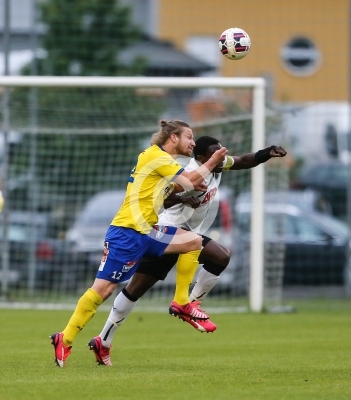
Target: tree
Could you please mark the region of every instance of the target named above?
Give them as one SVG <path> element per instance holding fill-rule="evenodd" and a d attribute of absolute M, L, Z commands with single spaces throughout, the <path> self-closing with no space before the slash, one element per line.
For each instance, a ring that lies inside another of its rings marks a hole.
<path fill-rule="evenodd" d="M 116 178 L 119 174 L 128 177 L 129 170 L 133 167 L 139 148 L 139 139 L 133 134 L 138 127 L 156 126 L 158 118 L 164 107 L 164 99 L 139 92 L 135 89 L 43 88 L 34 89 L 18 88 L 11 93 L 11 115 L 14 122 L 13 128 L 30 126 L 35 113 L 36 135 L 28 134 L 29 129 L 19 129 L 24 134 L 23 139 L 11 161 L 11 178 L 23 177 L 29 169 L 32 158 L 29 153 L 35 148 L 35 176 L 31 177 L 27 189 L 30 193 L 32 180 L 37 180 L 37 186 L 41 191 L 38 207 L 50 211 L 49 207 L 55 207 L 55 199 L 60 199 L 61 206 L 66 210 L 73 209 L 72 204 L 78 200 L 72 197 L 74 189 L 80 190 L 80 204 L 99 190 L 116 187 Z M 90 76 L 141 75 L 146 64 L 145 60 L 136 60 L 132 66 L 122 65 L 119 60 L 119 53 L 139 38 L 141 33 L 131 22 L 129 8 L 122 6 L 118 0 L 46 0 L 39 4 L 39 18 L 45 29 L 40 41 L 43 56 L 34 60 L 37 68 L 27 65 L 22 74 L 29 74 L 36 70 L 36 75 L 53 75 L 57 76 L 78 75 Z M 23 203 L 18 195 L 13 192 L 12 201 L 13 206 L 23 207 Z M 107 135 L 103 132 L 117 128 L 131 133 L 123 134 Z M 89 134 L 81 133 L 85 129 L 91 130 Z M 79 131 L 79 135 L 70 132 Z"/>
<path fill-rule="evenodd" d="M 40 3 L 40 21 L 44 24 L 46 31 L 41 41 L 41 46 L 44 50 L 45 57 L 38 60 L 38 74 L 61 76 L 74 75 L 95 76 L 132 75 L 142 72 L 143 64 L 140 60 L 136 60 L 134 65 L 127 67 L 119 63 L 118 55 L 121 50 L 126 48 L 140 38 L 141 32 L 131 21 L 130 8 L 120 5 L 118 0 L 51 0 Z"/>

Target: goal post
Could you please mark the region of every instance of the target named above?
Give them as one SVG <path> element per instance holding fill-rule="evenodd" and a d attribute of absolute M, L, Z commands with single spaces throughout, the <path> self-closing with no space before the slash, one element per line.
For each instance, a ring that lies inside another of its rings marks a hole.
<path fill-rule="evenodd" d="M 262 312 L 264 303 L 264 211 L 264 198 L 265 184 L 264 163 L 252 169 L 252 183 L 251 188 L 252 196 L 251 219 L 251 241 L 250 264 L 250 289 L 249 293 L 250 303 L 250 309 L 255 312 Z M 265 101 L 264 86 L 254 86 L 253 109 L 253 132 L 252 151 L 254 152 L 265 147 Z"/>
<path fill-rule="evenodd" d="M 71 76 L 67 77 L 47 76 L 0 76 L 0 87 L 3 93 L 10 89 L 21 88 L 34 88 L 47 90 L 49 94 L 51 89 L 78 88 L 94 89 L 118 89 L 135 89 L 140 93 L 144 92 L 155 94 L 158 89 L 193 90 L 212 93 L 213 90 L 232 90 L 243 89 L 252 91 L 252 96 L 236 96 L 236 102 L 240 105 L 241 100 L 247 102 L 249 97 L 251 102 L 250 115 L 252 126 L 251 151 L 256 151 L 265 147 L 266 143 L 265 130 L 265 80 L 259 77 L 245 78 L 202 77 L 194 78 L 170 78 L 162 77 L 158 78 L 144 77 L 81 77 Z M 264 307 L 264 203 L 265 181 L 265 166 L 262 164 L 250 170 L 251 178 L 252 208 L 250 239 L 251 250 L 250 254 L 249 307 L 254 312 L 261 312 Z M 89 124 L 77 128 L 78 123 L 69 128 L 61 121 L 65 118 L 59 113 L 64 111 L 56 109 L 60 119 L 52 120 L 50 115 L 45 115 L 53 135 L 60 130 L 70 136 L 76 133 L 82 135 L 89 134 L 90 130 L 96 129 L 99 123 L 104 125 L 101 129 L 104 135 L 112 131 L 116 133 L 119 128 L 123 134 L 144 129 L 139 126 L 133 128 L 120 126 L 112 128 L 107 128 L 106 121 L 111 114 L 109 109 L 105 119 L 99 115 L 89 131 Z M 237 113 L 231 117 L 226 110 L 225 116 L 219 106 L 220 101 L 216 101 L 217 112 L 210 111 L 204 120 L 197 119 L 190 122 L 191 126 L 197 128 L 205 126 L 217 126 L 219 120 L 230 123 L 247 119 L 247 113 Z M 8 255 L 2 254 L 2 290 L 6 292 L 9 284 L 8 277 L 10 268 Z M 9 124 L 7 115 L 11 110 L 12 105 L 3 103 L 2 118 L 2 132 L 15 130 L 11 122 Z M 183 111 L 179 112 L 171 106 L 157 115 L 159 119 L 165 115 L 174 118 L 185 115 Z M 43 132 L 39 121 L 28 118 L 26 132 Z M 94 110 L 94 104 L 95 99 L 91 98 L 91 109 Z M 205 101 L 200 102 L 206 113 Z M 229 109 L 237 110 L 237 106 L 230 105 Z M 176 97 L 173 103 L 178 104 L 180 99 Z M 8 166 L 3 166 L 2 173 L 6 172 Z M 26 119 L 21 113 L 20 120 L 23 116 L 23 125 Z M 60 108 L 60 101 L 57 97 L 58 108 Z M 32 273 L 32 290 L 34 286 Z M 7 176 L 3 176 L 3 180 L 7 180 Z M 217 127 L 215 131 L 222 132 Z M 9 212 L 6 206 L 4 212 Z M 4 228 L 4 236 L 7 230 Z M 152 124 L 155 128 L 157 124 Z M 49 131 L 48 127 L 44 128 Z"/>

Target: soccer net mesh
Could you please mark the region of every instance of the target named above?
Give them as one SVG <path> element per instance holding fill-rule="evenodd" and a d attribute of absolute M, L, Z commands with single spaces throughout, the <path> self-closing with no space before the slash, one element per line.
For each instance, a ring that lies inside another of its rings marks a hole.
<path fill-rule="evenodd" d="M 104 234 L 123 198 L 130 171 L 136 163 L 138 153 L 148 146 L 151 135 L 158 130 L 160 119 L 182 119 L 190 124 L 196 137 L 207 135 L 218 138 L 231 155 L 241 155 L 260 149 L 254 148 L 253 85 L 239 79 L 234 84 L 221 87 L 211 86 L 187 87 L 187 79 L 173 86 L 165 79 L 153 85 L 134 84 L 111 87 L 50 85 L 16 85 L 2 89 L 2 132 L 5 142 L 2 153 L 3 179 L 2 186 L 6 202 L 1 218 L 2 253 L 0 277 L 3 303 L 74 305 L 77 298 L 93 282 L 102 254 Z M 206 308 L 233 308 L 248 305 L 250 279 L 250 217 L 251 213 L 239 215 L 238 201 L 250 195 L 252 182 L 252 170 L 223 172 L 217 216 L 207 234 L 232 250 L 231 262 L 206 301 Z M 264 248 L 264 272 L 263 289 L 265 305 L 280 305 L 281 299 L 284 248 L 280 245 Z M 139 307 L 154 307 L 169 303 L 174 293 L 175 274 L 171 273 L 164 282 L 160 282 L 139 301 Z M 288 170 L 284 162 L 271 160 L 265 166 L 265 190 L 285 189 L 288 184 Z M 265 145 L 277 144 L 284 145 L 279 115 L 265 115 Z"/>

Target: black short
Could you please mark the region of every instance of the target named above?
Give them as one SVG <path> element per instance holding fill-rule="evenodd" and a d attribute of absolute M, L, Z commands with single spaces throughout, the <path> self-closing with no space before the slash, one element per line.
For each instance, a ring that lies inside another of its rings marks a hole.
<path fill-rule="evenodd" d="M 176 264 L 179 254 L 164 254 L 163 256 L 158 258 L 152 257 L 143 257 L 140 263 L 136 272 L 141 273 L 152 276 L 160 280 L 164 280 L 167 276 L 169 272 L 173 267 Z M 202 246 L 205 247 L 207 243 L 211 241 L 212 239 L 204 235 L 200 235 L 202 236 Z"/>

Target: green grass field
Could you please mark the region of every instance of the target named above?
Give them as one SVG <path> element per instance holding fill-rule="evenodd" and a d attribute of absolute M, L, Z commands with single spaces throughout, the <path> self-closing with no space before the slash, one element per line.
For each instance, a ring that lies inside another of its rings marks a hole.
<path fill-rule="evenodd" d="M 202 334 L 186 324 L 165 314 L 133 312 L 126 322 L 116 334 L 112 351 L 112 367 L 95 366 L 93 353 L 89 351 L 86 345 L 89 339 L 99 333 L 108 313 L 100 310 L 77 339 L 66 367 L 61 369 L 53 365 L 53 348 L 50 344 L 49 334 L 63 329 L 72 311 L 14 310 L 0 309 L 1 340 L 0 373 L 0 400 L 35 399 L 89 400 L 108 399 L 144 400 L 149 399 L 176 400 L 211 399 L 215 400 L 230 399 L 270 400 L 279 399 L 315 399 L 322 400 L 351 399 L 351 300 L 343 300 L 315 301 L 294 303 L 298 312 L 287 314 L 214 314 L 212 319 L 219 325 L 214 334 Z"/>

